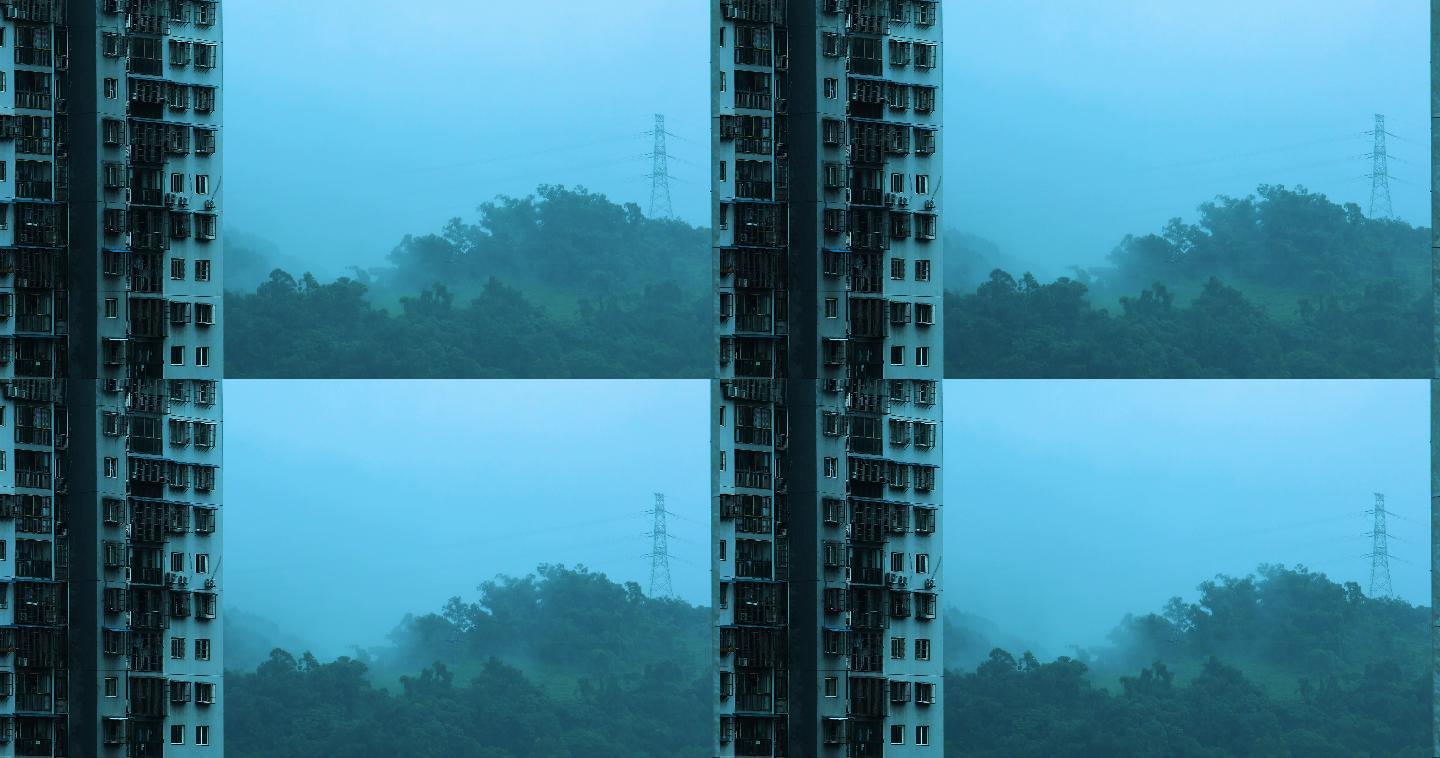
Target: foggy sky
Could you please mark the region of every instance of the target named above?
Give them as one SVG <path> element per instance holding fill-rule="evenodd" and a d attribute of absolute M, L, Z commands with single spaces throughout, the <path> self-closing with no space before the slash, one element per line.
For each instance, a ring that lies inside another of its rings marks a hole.
<path fill-rule="evenodd" d="M 226 604 L 271 618 L 327 655 L 346 653 L 348 644 L 377 645 L 406 612 L 434 612 L 453 594 L 473 599 L 475 585 L 499 573 L 525 574 L 543 562 L 587 565 L 621 581 L 648 582 L 648 509 L 657 490 L 668 495 L 674 589 L 690 603 L 708 602 L 708 387 L 705 381 L 226 381 Z M 1428 491 L 1428 400 L 1424 381 L 946 381 L 945 386 L 945 604 L 990 618 L 1011 634 L 1038 642 L 1052 656 L 1072 643 L 1097 644 L 1126 612 L 1158 611 L 1173 594 L 1193 599 L 1195 585 L 1217 573 L 1247 574 L 1264 562 L 1304 563 L 1339 580 L 1368 581 L 1368 509 L 1377 490 L 1388 495 L 1395 590 L 1413 604 L 1425 601 Z"/>
<path fill-rule="evenodd" d="M 1427 223 L 1428 103 L 1426 12 L 1424 0 L 1218 0 L 1204 4 L 1141 0 L 967 0 L 945 3 L 946 225 L 990 238 L 1042 275 L 1061 274 L 1070 263 L 1098 264 L 1126 232 L 1148 233 L 1217 194 L 1247 194 L 1260 183 L 1303 184 L 1339 200 L 1369 203 L 1367 131 L 1377 111 L 1390 119 L 1394 209 L 1411 223 Z M 675 212 L 692 223 L 708 223 L 708 0 L 632 0 L 623 5 L 557 0 L 532 13 L 521 6 L 453 0 L 403 6 L 377 0 L 252 0 L 227 8 L 226 76 L 228 224 L 278 241 L 287 257 L 302 258 L 323 274 L 379 263 L 405 232 L 427 233 L 500 193 L 523 196 L 540 183 L 578 184 L 647 206 L 651 114 L 667 114 Z"/>

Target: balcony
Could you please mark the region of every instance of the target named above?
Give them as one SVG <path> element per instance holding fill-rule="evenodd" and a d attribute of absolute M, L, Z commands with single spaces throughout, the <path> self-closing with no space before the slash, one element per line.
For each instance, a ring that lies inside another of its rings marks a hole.
<path fill-rule="evenodd" d="M 50 333 L 52 328 L 52 317 L 48 314 L 22 313 L 17 316 L 17 325 L 16 330 L 19 332 Z"/>
<path fill-rule="evenodd" d="M 50 579 L 52 575 L 52 562 L 48 560 L 28 559 L 18 559 L 16 563 L 16 575 L 20 577 L 43 579 Z"/>
<path fill-rule="evenodd" d="M 772 561 L 768 560 L 736 560 L 736 577 L 754 578 L 767 579 L 772 578 Z"/>
<path fill-rule="evenodd" d="M 768 693 L 751 693 L 738 695 L 736 699 L 736 710 L 744 712 L 756 712 L 765 713 L 770 711 L 772 707 L 772 696 Z"/>
<path fill-rule="evenodd" d="M 15 481 L 17 487 L 36 489 L 50 489 L 52 482 L 52 475 L 50 471 L 41 471 L 17 470 L 15 473 Z"/>
<path fill-rule="evenodd" d="M 736 471 L 735 476 L 735 482 L 737 487 L 753 488 L 758 489 L 769 489 L 771 485 L 771 473 L 767 471 Z"/>
<path fill-rule="evenodd" d="M 735 742 L 735 754 L 738 756 L 772 756 L 772 739 L 742 739 Z"/>
<path fill-rule="evenodd" d="M 42 110 L 52 110 L 52 94 L 48 92 L 18 91 L 15 94 L 15 108 Z"/>
<path fill-rule="evenodd" d="M 50 712 L 52 699 L 50 694 L 46 693 L 28 693 L 17 696 L 17 710 L 24 712 Z"/>
<path fill-rule="evenodd" d="M 735 104 L 737 108 L 760 110 L 772 110 L 772 97 L 769 91 L 735 91 Z"/>

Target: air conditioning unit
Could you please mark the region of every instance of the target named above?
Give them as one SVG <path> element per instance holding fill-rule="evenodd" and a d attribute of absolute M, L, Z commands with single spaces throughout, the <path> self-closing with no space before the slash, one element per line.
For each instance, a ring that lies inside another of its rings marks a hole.
<path fill-rule="evenodd" d="M 909 198 L 906 196 L 902 196 L 898 198 L 898 203 L 900 207 L 908 207 L 909 202 Z"/>
<path fill-rule="evenodd" d="M 926 210 L 933 210 L 936 206 L 936 202 L 932 199 L 927 199 L 924 205 Z"/>
<path fill-rule="evenodd" d="M 189 204 L 189 197 L 178 197 L 178 203 L 179 207 L 183 208 L 187 208 Z"/>
<path fill-rule="evenodd" d="M 215 200 L 207 199 L 204 204 L 204 208 L 207 210 L 214 210 L 216 206 Z M 933 207 L 933 201 L 932 204 Z"/>
<path fill-rule="evenodd" d="M 925 590 L 933 590 L 936 585 L 936 580 L 932 578 L 927 578 L 924 583 Z"/>
<path fill-rule="evenodd" d="M 207 578 L 204 583 L 204 588 L 207 590 L 213 590 L 216 586 L 216 580 L 212 578 Z"/>
<path fill-rule="evenodd" d="M 897 196 L 892 193 L 885 193 L 884 200 L 886 205 L 894 205 L 897 201 Z"/>

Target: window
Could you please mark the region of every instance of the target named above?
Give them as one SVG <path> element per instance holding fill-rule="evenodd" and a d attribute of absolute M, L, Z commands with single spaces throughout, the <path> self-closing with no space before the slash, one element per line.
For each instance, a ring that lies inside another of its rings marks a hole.
<path fill-rule="evenodd" d="M 727 180 L 727 161 L 719 161 L 719 181 L 723 182 Z"/>
<path fill-rule="evenodd" d="M 915 744 L 921 746 L 928 746 L 930 743 L 929 725 L 918 725 L 916 728 Z"/>
<path fill-rule="evenodd" d="M 915 322 L 919 325 L 934 325 L 934 304 L 915 303 Z"/>
<path fill-rule="evenodd" d="M 915 261 L 915 277 L 916 281 L 926 282 L 930 281 L 931 262 L 927 259 L 923 259 Z"/>
<path fill-rule="evenodd" d="M 198 574 L 205 574 L 209 572 L 209 556 L 205 553 L 197 553 L 195 556 L 195 572 Z"/>
<path fill-rule="evenodd" d="M 898 346 L 892 346 L 891 350 L 890 361 L 891 365 L 904 365 L 905 347 L 896 345 Z"/>
<path fill-rule="evenodd" d="M 195 303 L 195 323 L 202 325 L 213 325 L 215 322 L 214 311 L 215 305 L 206 303 Z"/>
<path fill-rule="evenodd" d="M 212 68 L 216 67 L 218 46 L 213 44 L 201 43 L 195 43 L 194 49 L 195 57 L 195 65 L 199 68 Z"/>
<path fill-rule="evenodd" d="M 930 660 L 930 639 L 915 639 L 915 659 L 921 661 L 926 661 Z"/>
<path fill-rule="evenodd" d="M 890 744 L 904 744 L 905 732 L 905 725 L 891 725 Z"/>
<path fill-rule="evenodd" d="M 105 677 L 104 682 L 104 696 L 108 698 L 113 698 L 118 697 L 118 677 Z"/>
<path fill-rule="evenodd" d="M 726 470 L 726 451 L 721 450 L 723 451 L 719 451 L 719 470 Z"/>
<path fill-rule="evenodd" d="M 118 318 L 119 314 L 118 302 L 118 298 L 106 298 L 104 302 L 104 310 L 105 318 L 113 319 Z"/>
<path fill-rule="evenodd" d="M 890 275 L 893 280 L 903 280 L 905 277 L 905 261 L 901 258 L 892 258 L 890 262 Z"/>
<path fill-rule="evenodd" d="M 722 92 L 726 91 L 727 88 L 726 83 L 726 72 L 722 71 L 719 74 L 719 90 Z"/>
<path fill-rule="evenodd" d="M 824 498 L 822 502 L 822 506 L 824 522 L 829 525 L 837 526 L 843 522 L 844 518 L 844 511 L 843 502 L 837 498 Z"/>
<path fill-rule="evenodd" d="M 104 96 L 109 99 L 114 99 L 118 98 L 118 79 L 112 78 L 106 78 L 104 81 Z"/>
<path fill-rule="evenodd" d="M 170 651 L 170 657 L 173 659 L 184 659 L 186 646 L 186 638 L 182 637 L 172 637 L 170 641 L 171 642 Z"/>
<path fill-rule="evenodd" d="M 824 307 L 825 309 L 825 318 L 838 318 L 839 313 L 838 302 L 838 298 L 826 298 Z"/>
<path fill-rule="evenodd" d="M 177 745 L 184 744 L 186 728 L 184 725 L 177 724 L 171 725 L 170 732 L 170 742 Z"/>
<path fill-rule="evenodd" d="M 915 349 L 915 366 L 929 367 L 929 347 L 922 346 Z"/>
<path fill-rule="evenodd" d="M 211 260 L 197 260 L 195 263 L 195 280 L 201 282 L 206 282 L 210 281 L 211 273 Z"/>
<path fill-rule="evenodd" d="M 170 361 L 170 365 L 184 365 L 185 347 L 180 345 L 171 346 Z"/>
<path fill-rule="evenodd" d="M 905 637 L 892 637 L 890 641 L 891 643 L 891 652 L 890 654 L 892 659 L 904 659 L 906 651 Z"/>
<path fill-rule="evenodd" d="M 197 174 L 195 177 L 195 194 L 205 195 L 209 194 L 209 175 L 205 174 Z"/>
<path fill-rule="evenodd" d="M 210 660 L 210 639 L 195 639 L 195 660 L 206 661 Z M 927 660 L 928 658 L 928 640 L 926 641 L 927 649 Z"/>
<path fill-rule="evenodd" d="M 824 96 L 829 99 L 834 99 L 838 98 L 838 80 L 834 78 L 826 78 L 824 81 Z"/>
<path fill-rule="evenodd" d="M 905 191 L 905 174 L 896 172 L 891 174 L 891 193 L 901 193 Z M 917 187 L 918 185 L 918 176 L 917 178 Z"/>
<path fill-rule="evenodd" d="M 726 561 L 726 540 L 719 540 L 719 561 Z"/>
<path fill-rule="evenodd" d="M 917 68 L 934 68 L 936 64 L 938 46 L 934 44 L 920 43 L 916 43 L 914 48 L 915 58 L 915 64 Z"/>
<path fill-rule="evenodd" d="M 917 174 L 915 177 L 915 192 L 918 194 L 929 194 L 929 176 L 925 174 Z"/>
<path fill-rule="evenodd" d="M 915 555 L 915 570 L 917 574 L 929 574 L 929 555 L 924 553 L 920 553 Z"/>
<path fill-rule="evenodd" d="M 197 682 L 195 685 L 195 700 L 197 704 L 206 705 L 215 703 L 214 688 L 214 684 Z"/>
<path fill-rule="evenodd" d="M 196 726 L 195 740 L 195 744 L 201 746 L 208 746 L 210 743 L 210 727 L 207 725 Z"/>
<path fill-rule="evenodd" d="M 186 184 L 185 179 L 185 174 L 176 172 L 171 174 L 171 187 L 170 191 L 173 193 L 184 193 Z"/>
<path fill-rule="evenodd" d="M 828 478 L 838 478 L 838 458 L 832 457 L 824 457 L 824 475 Z"/>
<path fill-rule="evenodd" d="M 824 682 L 824 696 L 828 698 L 838 697 L 838 677 L 825 677 Z"/>
<path fill-rule="evenodd" d="M 915 700 L 917 704 L 934 704 L 934 687 L 933 683 L 915 683 Z"/>
<path fill-rule="evenodd" d="M 104 476 L 108 478 L 118 478 L 118 459 L 114 457 L 106 457 L 104 460 Z"/>
<path fill-rule="evenodd" d="M 822 128 L 823 140 L 827 145 L 838 146 L 843 142 L 843 122 L 837 119 L 826 118 L 822 120 Z"/>
<path fill-rule="evenodd" d="M 172 258 L 170 262 L 170 278 L 173 280 L 182 280 L 185 278 L 186 268 L 185 261 L 180 258 Z"/>
<path fill-rule="evenodd" d="M 185 571 L 185 566 L 184 553 L 176 551 L 171 553 L 171 572 L 179 573 Z"/>
<path fill-rule="evenodd" d="M 904 552 L 896 552 L 891 552 L 890 559 L 891 557 L 891 572 L 899 573 L 905 570 Z"/>

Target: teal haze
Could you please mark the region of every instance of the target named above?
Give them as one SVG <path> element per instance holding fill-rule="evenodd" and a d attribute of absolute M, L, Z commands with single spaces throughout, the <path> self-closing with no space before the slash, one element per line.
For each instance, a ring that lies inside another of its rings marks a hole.
<path fill-rule="evenodd" d="M 946 3 L 946 193 L 948 225 L 997 242 L 1010 259 L 1044 277 L 1099 263 L 1124 234 L 1152 232 L 1218 194 L 1245 195 L 1263 183 L 1307 186 L 1343 202 L 1369 203 L 1367 131 L 1377 111 L 1388 116 L 1395 213 L 1415 225 L 1427 222 L 1426 6 L 1423 0 L 1285 0 L 1212 2 L 977 0 Z M 515 7 L 451 0 L 403 7 L 378 0 L 251 0 L 228 11 L 227 171 L 230 226 L 278 242 L 281 262 L 325 276 L 379 263 L 404 234 L 431 232 L 497 194 L 524 195 L 541 183 L 582 184 L 620 201 L 649 205 L 649 129 L 655 112 L 667 115 L 675 212 L 692 223 L 708 223 L 707 11 L 703 1 L 639 0 L 623 4 L 557 0 L 527 14 Z"/>
<path fill-rule="evenodd" d="M 227 381 L 226 605 L 270 619 L 326 656 L 380 643 L 404 614 L 435 611 L 454 594 L 473 599 L 475 585 L 499 573 L 524 574 L 540 563 L 584 564 L 621 581 L 649 582 L 649 508 L 656 490 L 668 495 L 675 592 L 694 604 L 708 599 L 708 387 L 704 381 Z M 1424 381 L 1050 382 L 946 381 L 945 393 L 946 603 L 990 620 L 1011 636 L 1034 641 L 1049 655 L 1065 653 L 1069 644 L 1096 645 L 1125 613 L 1159 611 L 1168 598 L 1220 573 L 1243 575 L 1265 562 L 1302 563 L 1339 581 L 1368 582 L 1368 509 L 1377 490 L 1388 497 L 1394 591 L 1413 604 L 1426 600 L 1428 401 Z"/>

